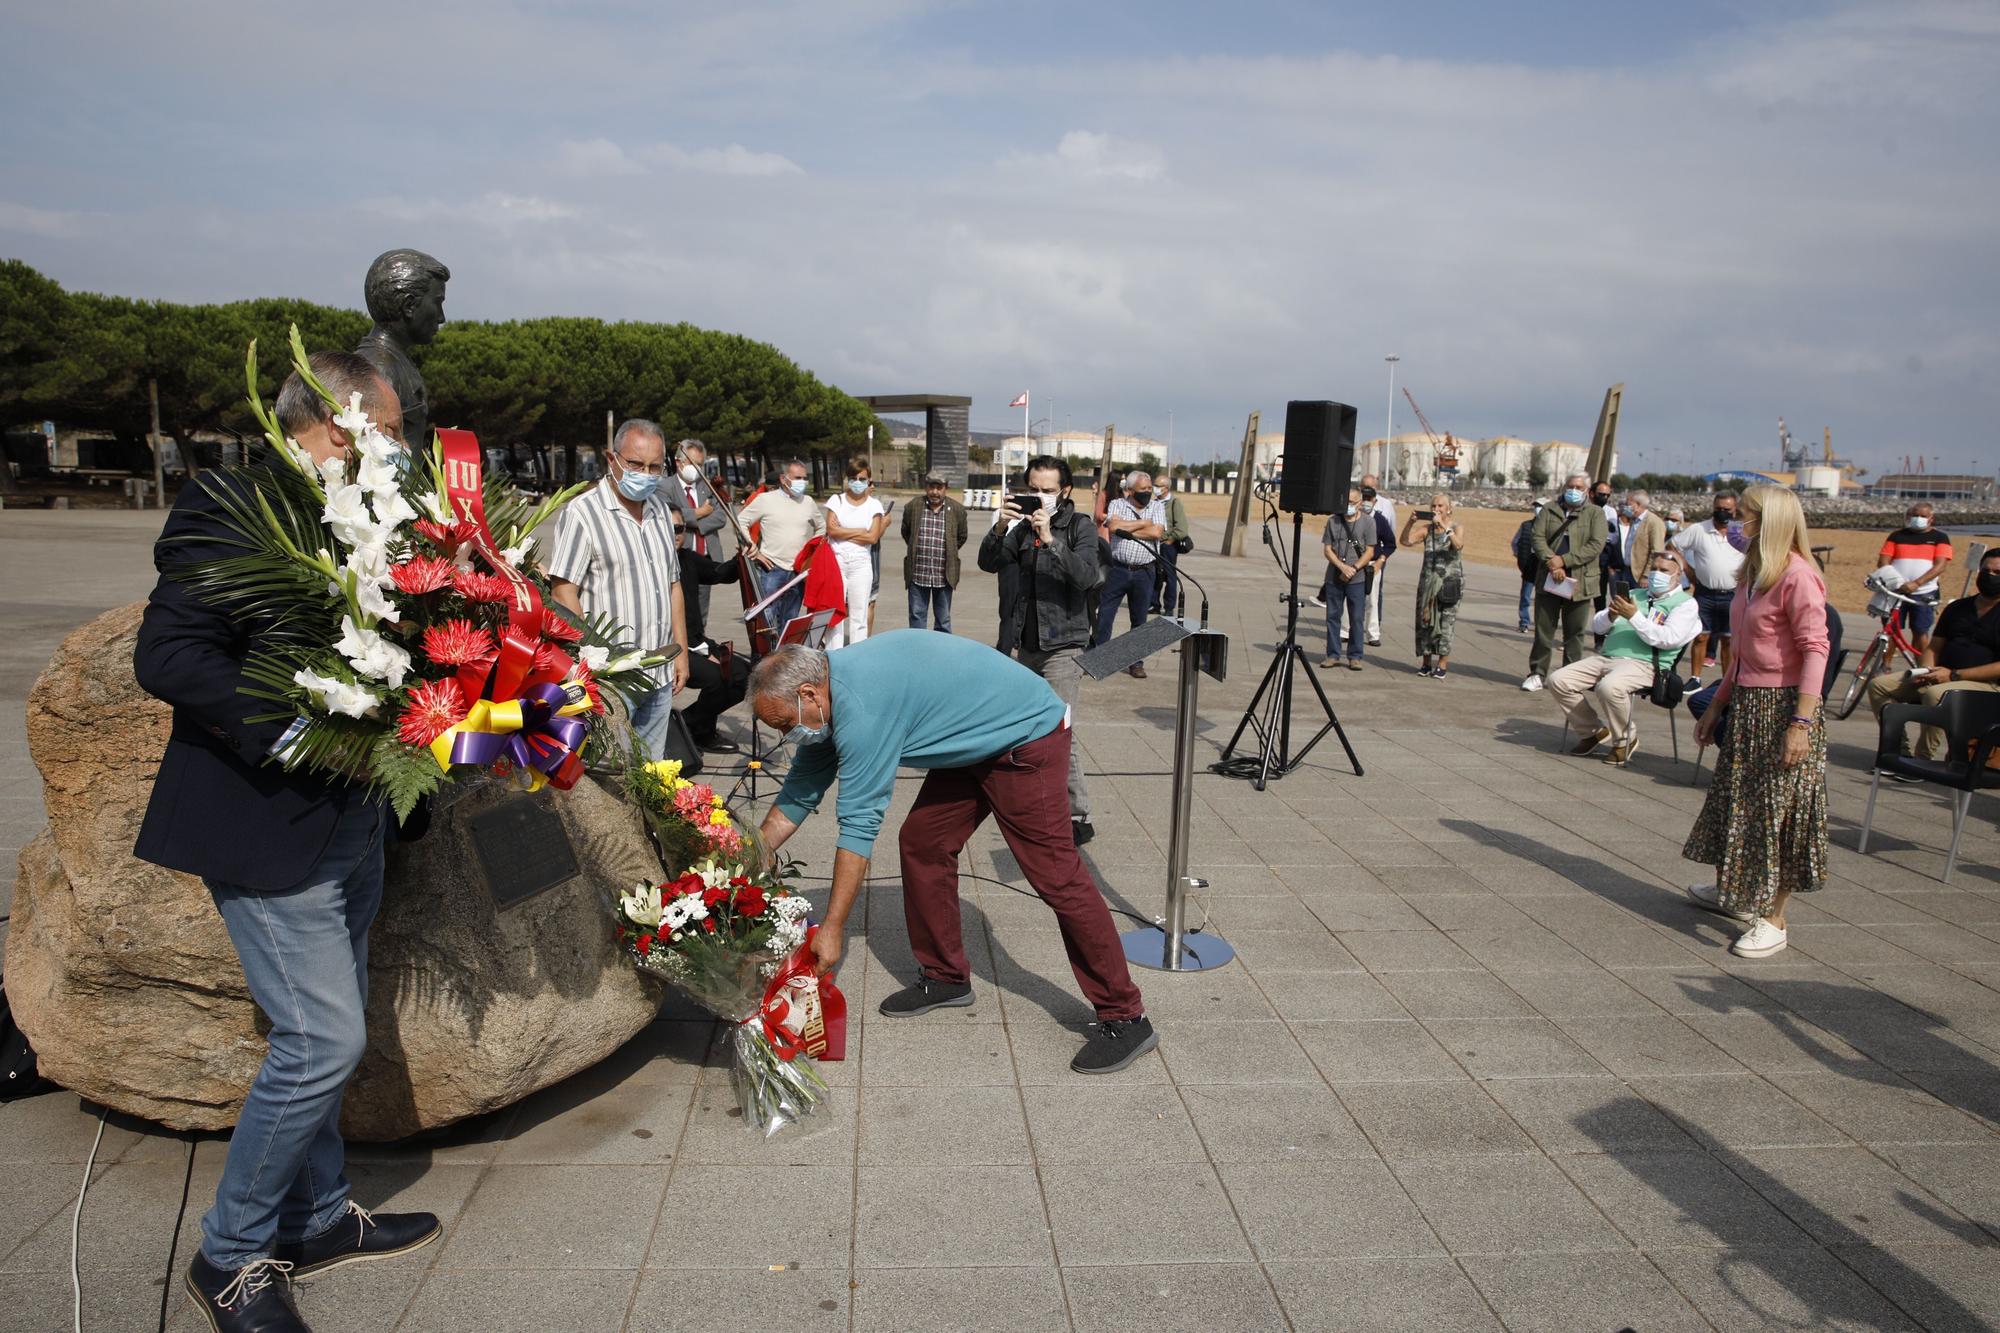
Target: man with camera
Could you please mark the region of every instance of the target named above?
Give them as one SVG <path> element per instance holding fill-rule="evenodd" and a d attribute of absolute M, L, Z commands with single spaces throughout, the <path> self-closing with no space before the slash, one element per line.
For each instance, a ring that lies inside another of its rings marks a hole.
<path fill-rule="evenodd" d="M 1077 509 L 1071 498 L 1071 469 L 1063 459 L 1047 454 L 1028 461 L 1025 487 L 1008 496 L 979 548 L 978 565 L 984 572 L 1018 571 L 1019 587 L 1010 627 L 1019 661 L 1043 677 L 1075 715 L 1084 673 L 1077 659 L 1090 643 L 1091 622 L 1087 606 L 1088 595 L 1105 581 L 1093 516 Z M 1074 753 L 1074 727 L 1067 784 L 1073 839 L 1080 846 L 1093 836 L 1081 756 Z"/>
<path fill-rule="evenodd" d="M 1682 586 L 1684 572 L 1680 552 L 1668 546 L 1655 552 L 1644 585 L 1609 595 L 1606 610 L 1596 614 L 1590 629 L 1605 636 L 1602 655 L 1574 662 L 1550 674 L 1546 687 L 1581 738 L 1570 753 L 1586 757 L 1608 740 L 1614 745 L 1605 762 L 1625 766 L 1639 743 L 1631 712 L 1632 696 L 1649 689 L 1659 674 L 1678 685 L 1671 673 L 1676 657 L 1701 629 L 1700 613 L 1692 593 Z"/>

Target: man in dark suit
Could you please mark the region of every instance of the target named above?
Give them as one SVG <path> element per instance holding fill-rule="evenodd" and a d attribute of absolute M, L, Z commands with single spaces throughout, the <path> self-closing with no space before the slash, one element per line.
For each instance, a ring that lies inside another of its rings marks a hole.
<path fill-rule="evenodd" d="M 366 1043 L 367 933 L 381 899 L 388 809 L 360 787 L 303 771 L 289 774 L 268 759 L 288 735 L 286 721 L 246 722 L 271 704 L 243 693 L 245 661 L 269 629 L 200 599 L 180 577 L 184 564 L 232 554 L 221 507 L 203 483 L 185 487 L 154 550 L 160 577 L 143 617 L 133 661 L 139 685 L 173 706 L 172 729 L 134 852 L 143 860 L 203 877 L 237 951 L 250 995 L 269 1020 L 268 1051 L 232 1134 L 220 1182 L 184 1285 L 217 1333 L 279 1333 L 306 1328 L 292 1304 L 291 1282 L 350 1262 L 395 1254 L 429 1243 L 441 1230 L 433 1214 L 370 1214 L 351 1201 L 338 1122 L 342 1096 Z M 294 373 L 282 387 L 275 410 L 282 428 L 314 461 L 352 457 L 352 442 L 323 401 Z M 310 360 L 315 375 L 341 400 L 359 391 L 363 410 L 393 436 L 402 429 L 397 397 L 381 375 L 354 353 L 320 353 Z M 206 484 L 241 487 L 242 480 L 217 473 Z"/>
<path fill-rule="evenodd" d="M 700 693 L 698 699 L 681 710 L 693 740 L 704 752 L 738 754 L 741 746 L 718 733 L 719 715 L 743 701 L 750 667 L 734 646 L 708 638 L 703 598 L 685 597 L 684 604 L 689 661 L 687 685 Z M 680 554 L 682 578 L 705 593 L 710 586 L 738 581 L 737 566 L 684 547 Z"/>

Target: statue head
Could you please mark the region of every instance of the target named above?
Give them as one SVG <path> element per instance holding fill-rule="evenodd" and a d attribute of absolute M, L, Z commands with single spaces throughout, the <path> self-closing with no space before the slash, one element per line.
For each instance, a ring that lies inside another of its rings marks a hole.
<path fill-rule="evenodd" d="M 443 304 L 450 270 L 433 257 L 412 249 L 395 249 L 378 256 L 369 267 L 364 284 L 365 305 L 372 320 L 393 333 L 406 345 L 428 344 L 444 321 Z"/>

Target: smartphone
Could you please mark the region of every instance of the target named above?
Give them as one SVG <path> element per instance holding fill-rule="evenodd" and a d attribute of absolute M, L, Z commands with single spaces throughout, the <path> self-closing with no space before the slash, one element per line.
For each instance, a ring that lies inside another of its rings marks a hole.
<path fill-rule="evenodd" d="M 1015 507 L 1025 514 L 1031 513 L 1043 506 L 1043 493 L 1032 489 L 1018 489 L 1013 492 L 1011 497 Z"/>
<path fill-rule="evenodd" d="M 1434 512 L 1430 510 L 1418 510 L 1414 512 L 1414 517 L 1419 520 L 1429 521 L 1435 518 Z"/>

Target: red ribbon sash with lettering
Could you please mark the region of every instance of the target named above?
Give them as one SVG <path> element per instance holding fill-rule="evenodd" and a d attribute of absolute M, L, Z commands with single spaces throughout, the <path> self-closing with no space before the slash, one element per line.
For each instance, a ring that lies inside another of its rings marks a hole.
<path fill-rule="evenodd" d="M 844 1060 L 846 1001 L 829 976 L 819 976 L 809 945 L 818 928 L 809 929 L 806 941 L 785 960 L 766 988 L 763 1004 L 745 1023 L 761 1023 L 766 1038 L 779 1058 L 789 1061 L 802 1054 L 829 1061 Z"/>
<path fill-rule="evenodd" d="M 488 700 L 497 705 L 520 702 L 521 728 L 504 734 L 457 729 L 449 753 L 451 762 L 485 765 L 504 757 L 543 776 L 560 790 L 572 787 L 582 773 L 581 748 L 590 724 L 582 719 L 558 715 L 568 699 L 562 686 L 574 663 L 556 644 L 543 644 L 544 607 L 533 583 L 504 557 L 488 530 L 483 500 L 483 457 L 476 436 L 468 430 L 441 428 L 436 431 L 442 459 L 448 501 L 456 521 L 489 567 L 511 585 L 507 628 L 502 632 L 498 658 L 489 670 L 469 667 L 459 679 L 467 698 Z M 533 670 L 538 651 L 547 646 L 543 671 Z"/>

